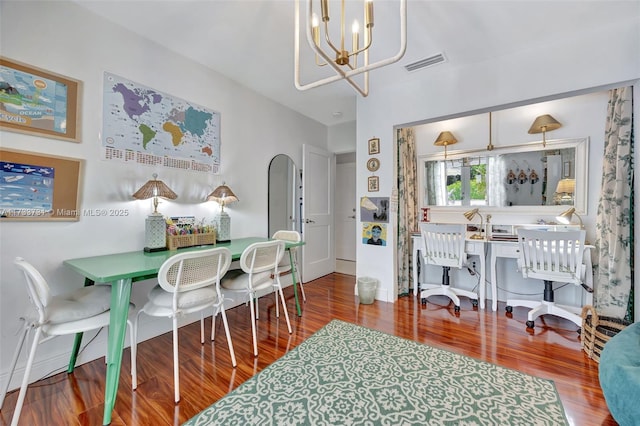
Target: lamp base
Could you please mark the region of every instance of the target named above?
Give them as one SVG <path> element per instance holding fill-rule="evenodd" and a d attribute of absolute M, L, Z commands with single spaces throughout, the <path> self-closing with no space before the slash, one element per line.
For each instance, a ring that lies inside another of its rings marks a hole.
<path fill-rule="evenodd" d="M 231 223 L 229 215 L 225 212 L 221 211 L 219 215 L 215 218 L 216 228 L 216 240 L 221 243 L 230 241 L 230 231 Z"/>
<path fill-rule="evenodd" d="M 151 253 L 155 252 L 166 251 L 168 250 L 167 247 L 160 247 L 154 248 L 146 247 L 142 250 L 146 253 Z"/>

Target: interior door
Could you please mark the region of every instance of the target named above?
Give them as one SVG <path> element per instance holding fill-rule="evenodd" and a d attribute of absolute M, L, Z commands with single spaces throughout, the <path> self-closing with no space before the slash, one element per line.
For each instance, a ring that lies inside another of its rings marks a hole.
<path fill-rule="evenodd" d="M 356 163 L 343 163 L 341 164 L 336 164 L 335 209 L 335 219 L 336 259 L 356 262 L 356 259 L 356 169 Z"/>
<path fill-rule="evenodd" d="M 334 225 L 334 196 L 335 158 L 333 154 L 314 146 L 303 145 L 302 188 L 303 199 L 302 234 L 305 244 L 302 248 L 303 258 L 302 278 L 303 282 L 307 282 L 335 271 Z"/>

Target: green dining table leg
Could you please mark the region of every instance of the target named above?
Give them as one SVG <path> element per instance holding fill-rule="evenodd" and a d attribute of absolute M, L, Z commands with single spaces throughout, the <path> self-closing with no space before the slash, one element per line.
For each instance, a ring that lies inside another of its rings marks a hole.
<path fill-rule="evenodd" d="M 70 374 L 74 371 L 75 366 L 79 352 L 83 336 L 83 332 L 80 332 L 75 335 L 74 343 L 71 354 L 67 372 Z M 88 278 L 85 278 L 84 286 L 86 287 L 94 285 L 94 281 Z"/>
<path fill-rule="evenodd" d="M 122 355 L 129 307 L 132 280 L 130 278 L 118 280 L 112 283 L 111 296 L 110 324 L 109 328 L 108 345 L 107 375 L 106 380 L 104 408 L 103 425 L 107 425 L 111 423 L 112 412 L 115 404 L 120 375 Z"/>
<path fill-rule="evenodd" d="M 292 250 L 288 250 L 289 252 L 291 270 L 294 290 L 294 294 L 295 300 L 298 316 L 302 316 L 297 289 L 296 271 L 295 267 L 295 263 L 293 260 L 293 255 Z"/>

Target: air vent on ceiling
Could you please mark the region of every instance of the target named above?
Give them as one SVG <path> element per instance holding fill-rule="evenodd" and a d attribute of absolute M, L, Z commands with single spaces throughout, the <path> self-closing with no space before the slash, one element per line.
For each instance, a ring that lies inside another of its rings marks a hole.
<path fill-rule="evenodd" d="M 424 59 L 405 65 L 405 69 L 410 72 L 425 68 L 431 66 L 441 63 L 446 61 L 444 54 L 440 53 L 435 55 L 434 55 Z"/>

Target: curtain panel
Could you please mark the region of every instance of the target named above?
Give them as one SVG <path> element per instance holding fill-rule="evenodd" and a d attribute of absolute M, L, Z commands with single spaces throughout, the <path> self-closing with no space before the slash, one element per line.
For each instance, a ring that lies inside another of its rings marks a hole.
<path fill-rule="evenodd" d="M 412 259 L 411 234 L 417 231 L 418 206 L 417 187 L 417 163 L 414 132 L 413 128 L 405 128 L 397 130 L 397 154 L 398 216 L 397 254 L 398 266 L 397 277 L 398 295 L 409 295 L 409 288 L 418 284 L 411 283 L 412 275 Z"/>
<path fill-rule="evenodd" d="M 597 212 L 596 233 L 596 249 L 597 259 L 596 263 L 594 304 L 597 310 L 603 315 L 631 319 L 631 309 L 633 289 L 633 176 L 634 172 L 633 157 L 633 104 L 632 87 L 626 87 L 611 90 L 607 111 L 604 147 L 603 175 Z"/>

